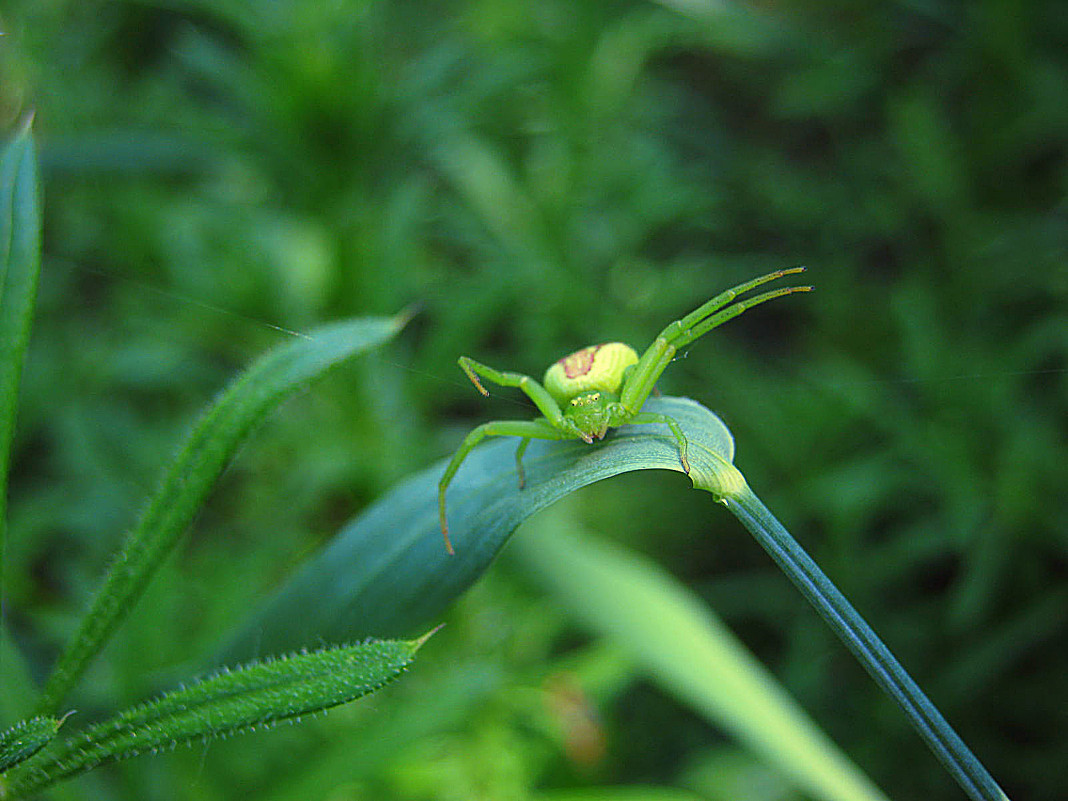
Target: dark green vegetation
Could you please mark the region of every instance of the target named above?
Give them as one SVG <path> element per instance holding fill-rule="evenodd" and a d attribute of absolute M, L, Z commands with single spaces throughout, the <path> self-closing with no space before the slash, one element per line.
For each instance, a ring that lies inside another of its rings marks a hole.
<path fill-rule="evenodd" d="M 528 414 L 516 392 L 482 400 L 454 363 L 459 354 L 534 375 L 578 346 L 615 339 L 641 346 L 666 323 L 726 286 L 768 270 L 803 262 L 818 292 L 752 311 L 701 341 L 664 373 L 663 391 L 697 398 L 727 421 L 737 441 L 736 465 L 876 629 L 1013 798 L 1054 799 L 1062 794 L 1068 709 L 1068 468 L 1068 20 L 1059 3 L 793 3 L 760 14 L 712 3 L 692 18 L 655 4 L 224 2 L 10 2 L 0 11 L 0 123 L 6 133 L 33 107 L 45 184 L 45 244 L 38 308 L 24 374 L 12 467 L 4 585 L 6 648 L 15 641 L 43 679 L 183 431 L 233 374 L 267 348 L 331 318 L 423 309 L 394 343 L 334 373 L 276 413 L 237 457 L 187 538 L 70 701 L 85 718 L 142 700 L 190 673 L 314 548 L 403 477 L 448 454 L 477 422 Z M 81 779 L 71 798 L 232 797 L 236 786 L 268 798 L 509 798 L 531 789 L 613 784 L 688 787 L 704 797 L 780 798 L 758 760 L 615 658 L 541 592 L 521 551 L 505 558 L 445 618 L 451 625 L 424 648 L 418 668 L 379 699 L 300 726 L 118 766 Z M 902 718 L 737 523 L 676 475 L 641 473 L 591 487 L 572 510 L 585 530 L 647 553 L 707 600 L 845 751 L 893 798 L 959 799 L 962 795 Z"/>

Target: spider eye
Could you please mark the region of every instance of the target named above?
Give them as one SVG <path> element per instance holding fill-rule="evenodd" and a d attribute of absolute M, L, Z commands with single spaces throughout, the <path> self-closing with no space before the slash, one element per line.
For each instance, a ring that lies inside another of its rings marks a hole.
<path fill-rule="evenodd" d="M 602 396 L 600 392 L 590 392 L 575 397 L 570 400 L 570 404 L 575 407 L 591 405 L 599 402 Z"/>

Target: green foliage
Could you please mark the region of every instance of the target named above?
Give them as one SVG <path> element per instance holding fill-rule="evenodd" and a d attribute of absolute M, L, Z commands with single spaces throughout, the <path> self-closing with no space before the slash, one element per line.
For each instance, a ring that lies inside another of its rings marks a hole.
<path fill-rule="evenodd" d="M 56 735 L 64 719 L 36 716 L 29 719 L 21 721 L 0 734 L 0 775 L 32 756 L 46 746 Z"/>
<path fill-rule="evenodd" d="M 214 738 L 258 729 L 344 704 L 379 689 L 398 676 L 411 662 L 420 642 L 378 641 L 280 657 L 226 670 L 123 712 L 106 721 L 92 725 L 24 769 L 0 780 L 0 797 L 21 798 L 59 780 L 82 774 L 98 765 L 185 744 L 205 743 Z M 54 736 L 60 722 L 35 718 L 25 725 L 40 729 L 51 728 L 49 739 Z"/>
<path fill-rule="evenodd" d="M 887 798 L 833 745 L 716 616 L 708 611 L 707 605 L 647 560 L 576 532 L 566 513 L 542 520 L 522 540 L 520 557 L 532 576 L 552 589 L 594 631 L 602 633 L 618 644 L 654 682 L 767 759 L 813 797 L 829 799 L 883 799 Z"/>
<path fill-rule="evenodd" d="M 164 474 L 139 519 L 120 550 L 77 633 L 65 649 L 45 686 L 39 708 L 45 711 L 54 711 L 91 657 L 95 655 L 183 533 L 238 446 L 273 407 L 330 367 L 391 337 L 406 322 L 406 317 L 391 319 L 360 319 L 331 324 L 311 331 L 306 337 L 285 344 L 259 359 L 223 392 L 198 422 Z"/>
<path fill-rule="evenodd" d="M 28 340 L 40 268 L 40 216 L 36 156 L 27 121 L 19 132 L 0 150 L 0 590 L 3 585 L 3 554 L 5 550 L 8 465 L 15 420 L 22 365 Z"/>
<path fill-rule="evenodd" d="M 576 440 L 560 443 L 532 442 L 524 458 L 527 480 L 521 491 L 517 484 L 513 441 L 499 439 L 473 451 L 450 489 L 450 511 L 456 555 L 451 557 L 443 546 L 437 514 L 437 483 L 443 469 L 438 464 L 402 483 L 342 530 L 321 552 L 311 559 L 248 622 L 224 651 L 223 661 L 243 660 L 258 650 L 279 651 L 304 647 L 323 637 L 331 641 L 343 641 L 359 635 L 396 636 L 421 628 L 482 575 L 517 526 L 531 515 L 590 484 L 635 469 L 663 469 L 681 471 L 675 440 L 655 426 L 626 426 L 596 449 Z M 695 481 L 713 481 L 734 450 L 730 433 L 715 415 L 692 401 L 676 398 L 652 399 L 646 408 L 674 416 L 692 442 L 691 473 Z"/>
<path fill-rule="evenodd" d="M 637 345 L 721 287 L 766 270 L 804 262 L 817 293 L 724 328 L 664 373 L 663 392 L 694 397 L 727 420 L 740 445 L 739 468 L 886 641 L 1014 798 L 1058 799 L 1068 712 L 1059 703 L 1067 670 L 1063 453 L 1068 415 L 1067 34 L 1059 0 L 1006 3 L 529 3 L 495 0 L 418 5 L 374 2 L 128 3 L 10 0 L 0 14 L 0 126 L 11 130 L 34 108 L 47 200 L 43 267 L 12 447 L 0 671 L 5 725 L 31 714 L 35 685 L 74 633 L 87 600 L 179 438 L 231 374 L 280 340 L 331 318 L 388 314 L 419 301 L 423 311 L 389 350 L 336 372 L 277 411 L 255 445 L 240 450 L 178 548 L 69 699 L 92 720 L 159 692 L 181 666 L 232 641 L 234 621 L 263 601 L 313 550 L 402 478 L 447 455 L 478 422 L 525 415 L 510 399 L 479 399 L 453 364 L 460 353 L 534 374 L 579 345 L 615 339 Z M 388 721 L 356 706 L 258 737 L 108 766 L 78 780 L 79 797 L 178 798 L 194 783 L 208 795 L 271 798 L 491 798 L 668 792 L 729 799 L 791 797 L 765 768 L 574 626 L 571 611 L 531 588 L 508 552 L 452 610 L 433 656 L 388 693 Z M 959 791 L 901 717 L 751 541 L 675 474 L 642 473 L 592 485 L 579 495 L 580 525 L 649 554 L 707 601 L 831 736 L 891 797 L 960 798 Z M 570 675 L 602 750 L 575 747 L 580 726 L 558 708 L 557 679 Z"/>
<path fill-rule="evenodd" d="M 0 774 L 0 798 L 20 798 L 104 763 L 169 746 L 236 733 L 337 706 L 379 689 L 407 666 L 422 640 L 410 643 L 376 642 L 297 655 L 253 664 L 215 676 L 94 725 L 63 742 L 43 757 L 20 766 L 53 741 L 64 719 L 40 715 L 18 722 L 0 735 Z M 54 710 L 135 603 L 200 506 L 237 447 L 276 404 L 334 365 L 395 335 L 409 316 L 390 319 L 358 319 L 329 324 L 269 352 L 237 379 L 206 412 L 172 462 L 136 526 L 126 540 L 78 630 L 58 660 L 36 706 L 41 710 Z M 34 150 L 27 123 L 0 152 L 0 233 L 3 244 L 0 277 L 0 327 L 6 338 L 0 357 L 0 374 L 5 377 L 0 429 L 0 479 L 5 479 L 17 384 L 28 333 L 39 266 L 40 223 Z M 0 525 L 0 555 L 6 550 L 5 528 Z M 15 685 L 3 674 L 5 694 Z M 5 481 L 0 480 L 0 494 L 6 493 Z"/>
<path fill-rule="evenodd" d="M 447 555 L 435 536 L 433 496 L 440 465 L 417 476 L 387 494 L 300 571 L 247 626 L 223 656 L 228 662 L 256 648 L 280 649 L 298 647 L 315 638 L 343 639 L 362 631 L 389 633 L 417 626 L 477 580 L 517 526 L 529 516 L 592 483 L 630 470 L 681 469 L 675 437 L 628 424 L 604 445 L 593 448 L 534 440 L 526 481 L 520 489 L 511 443 L 474 450 L 469 467 L 455 488 L 460 510 L 453 512 L 458 555 Z M 825 798 L 881 797 L 880 793 L 823 742 L 818 731 L 781 703 L 732 644 L 710 643 L 706 632 L 694 645 L 694 631 L 703 621 L 674 587 L 654 580 L 611 552 L 583 554 L 581 547 L 550 541 L 541 544 L 549 554 L 527 556 L 570 601 L 569 606 L 593 615 L 600 627 L 640 645 L 641 660 L 657 665 L 664 682 L 703 709 L 711 709 L 716 720 L 771 756 L 802 784 Z M 675 420 L 689 443 L 689 477 L 696 488 L 710 492 L 743 522 L 870 673 L 893 698 L 973 799 L 1003 799 L 1000 789 L 870 627 L 759 500 L 733 465 L 734 440 L 718 417 L 691 400 L 665 397 L 649 401 L 647 409 Z M 664 663 L 678 663 L 686 652 L 698 651 L 700 660 L 714 666 L 728 695 L 710 694 L 708 683 L 693 678 L 712 667 L 696 668 L 683 674 L 662 668 Z M 629 616 L 618 606 L 625 595 L 632 605 Z"/>

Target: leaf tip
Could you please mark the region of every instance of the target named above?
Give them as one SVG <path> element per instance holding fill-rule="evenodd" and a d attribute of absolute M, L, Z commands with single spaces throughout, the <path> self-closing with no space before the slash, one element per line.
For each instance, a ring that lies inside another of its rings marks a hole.
<path fill-rule="evenodd" d="M 17 129 L 16 138 L 21 138 L 29 135 L 31 131 L 32 125 L 35 119 L 35 110 L 29 110 L 21 121 Z"/>
<path fill-rule="evenodd" d="M 416 316 L 422 311 L 424 305 L 424 301 L 415 301 L 405 307 L 393 317 L 393 321 L 395 325 L 395 330 L 400 331 Z"/>
<path fill-rule="evenodd" d="M 413 653 L 419 650 L 426 642 L 446 625 L 445 623 L 440 623 L 432 629 L 412 642 L 413 648 Z"/>

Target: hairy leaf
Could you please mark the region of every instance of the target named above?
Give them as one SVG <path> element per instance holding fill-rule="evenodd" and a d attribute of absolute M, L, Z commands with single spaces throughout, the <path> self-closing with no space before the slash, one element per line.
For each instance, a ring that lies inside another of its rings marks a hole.
<path fill-rule="evenodd" d="M 354 319 L 326 325 L 311 332 L 308 338 L 289 341 L 260 358 L 222 393 L 192 430 L 176 458 L 171 462 L 120 552 L 96 598 L 47 683 L 39 710 L 52 711 L 140 594 L 149 578 L 185 530 L 235 450 L 258 422 L 305 383 L 346 359 L 388 340 L 405 324 L 407 316 Z"/>
<path fill-rule="evenodd" d="M 0 775 L 6 771 L 37 753 L 55 737 L 64 719 L 48 717 L 37 716 L 18 723 L 0 734 Z"/>
<path fill-rule="evenodd" d="M 413 641 L 374 641 L 255 662 L 237 669 L 221 671 L 186 688 L 167 693 L 156 700 L 125 711 L 108 720 L 91 726 L 13 773 L 5 786 L 0 784 L 0 798 L 25 796 L 61 779 L 72 777 L 99 765 L 162 749 L 255 729 L 334 707 L 375 691 L 398 676 L 410 663 L 426 637 Z"/>

